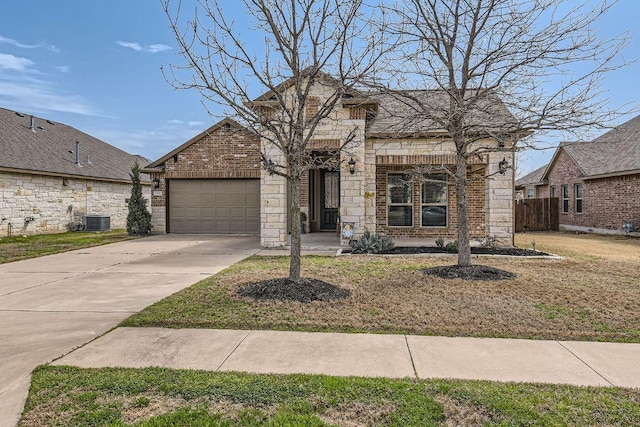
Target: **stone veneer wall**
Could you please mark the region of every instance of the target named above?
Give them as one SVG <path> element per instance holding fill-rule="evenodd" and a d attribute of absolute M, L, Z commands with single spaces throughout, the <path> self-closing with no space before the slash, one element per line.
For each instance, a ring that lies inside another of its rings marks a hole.
<path fill-rule="evenodd" d="M 80 221 L 85 214 L 111 216 L 110 223 L 112 229 L 125 228 L 128 209 L 126 201 L 131 195 L 131 184 L 78 178 L 66 178 L 67 185 L 63 185 L 63 177 L 0 172 L 0 219 L 7 218 L 0 223 L 0 236 L 6 236 L 8 232 L 8 223 L 12 224 L 12 234 L 34 234 L 67 231 L 67 223 Z M 143 186 L 143 195 L 148 201 L 151 196 L 150 186 Z M 25 217 L 33 217 L 34 221 L 26 224 Z"/>

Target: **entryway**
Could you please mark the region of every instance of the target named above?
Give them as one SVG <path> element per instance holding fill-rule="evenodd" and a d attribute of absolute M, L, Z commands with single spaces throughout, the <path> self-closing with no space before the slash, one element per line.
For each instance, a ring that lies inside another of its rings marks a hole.
<path fill-rule="evenodd" d="M 336 231 L 338 222 L 340 197 L 340 174 L 338 170 L 320 169 L 314 169 L 309 171 L 309 220 L 311 232 L 328 231 Z"/>

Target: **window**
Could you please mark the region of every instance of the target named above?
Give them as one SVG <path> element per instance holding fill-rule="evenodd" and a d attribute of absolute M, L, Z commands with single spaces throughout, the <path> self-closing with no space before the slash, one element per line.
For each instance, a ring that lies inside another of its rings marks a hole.
<path fill-rule="evenodd" d="M 448 188 L 447 183 L 447 178 L 446 174 L 423 174 L 421 206 L 422 227 L 446 227 L 447 223 Z"/>
<path fill-rule="evenodd" d="M 555 186 L 551 186 L 550 189 L 550 197 L 552 198 L 556 198 L 557 196 L 557 187 Z"/>
<path fill-rule="evenodd" d="M 582 213 L 583 209 L 582 200 L 582 184 L 575 184 L 575 212 L 578 213 Z"/>
<path fill-rule="evenodd" d="M 568 190 L 569 186 L 567 185 L 563 185 L 561 186 L 562 206 L 562 213 L 568 213 L 569 211 L 569 194 Z"/>
<path fill-rule="evenodd" d="M 387 224 L 390 226 L 413 226 L 413 191 L 411 182 L 403 173 L 389 173 L 387 177 L 387 209 L 388 207 Z"/>
<path fill-rule="evenodd" d="M 529 198 L 533 198 L 534 196 L 534 190 L 533 188 L 529 188 L 527 189 L 527 193 L 526 197 Z"/>

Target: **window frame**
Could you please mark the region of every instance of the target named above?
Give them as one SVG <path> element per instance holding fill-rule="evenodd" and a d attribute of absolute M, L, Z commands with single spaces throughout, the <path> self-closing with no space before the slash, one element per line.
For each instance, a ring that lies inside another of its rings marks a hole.
<path fill-rule="evenodd" d="M 535 194 L 534 188 L 527 188 L 526 191 L 526 198 L 529 199 L 534 198 L 534 194 Z"/>
<path fill-rule="evenodd" d="M 582 214 L 583 212 L 583 188 L 582 183 L 578 183 L 574 184 L 574 210 L 576 214 Z"/>
<path fill-rule="evenodd" d="M 415 223 L 414 206 L 414 192 L 413 183 L 407 179 L 404 185 L 409 189 L 410 193 L 409 198 L 411 203 L 393 203 L 391 200 L 390 188 L 389 184 L 390 182 L 389 177 L 393 175 L 402 177 L 404 179 L 407 175 L 406 173 L 397 171 L 389 171 L 386 175 L 386 217 L 387 227 L 399 228 L 406 227 L 413 227 Z M 390 212 L 392 207 L 409 207 L 409 211 L 411 216 L 411 224 L 407 225 L 394 225 L 390 223 Z"/>
<path fill-rule="evenodd" d="M 426 173 L 422 174 L 422 179 L 420 185 L 420 228 L 447 228 L 449 224 L 449 198 L 448 191 L 449 183 L 447 174 L 443 172 L 438 173 Z M 425 225 L 423 222 L 423 208 L 428 206 L 439 207 L 444 207 L 445 213 L 445 221 L 444 225 Z M 445 198 L 444 202 L 424 202 L 424 185 L 429 182 L 430 179 L 433 183 L 440 182 L 444 187 L 444 194 Z M 443 178 L 439 181 L 433 178 L 427 178 L 430 176 L 433 177 L 438 176 Z"/>
<path fill-rule="evenodd" d="M 561 213 L 565 214 L 569 213 L 569 186 L 568 184 L 564 184 L 562 185 L 561 186 Z M 566 202 L 566 206 L 565 208 L 565 204 Z"/>
<path fill-rule="evenodd" d="M 554 198 L 558 197 L 557 194 L 557 187 L 556 185 L 552 185 L 551 187 L 550 185 L 550 198 Z"/>

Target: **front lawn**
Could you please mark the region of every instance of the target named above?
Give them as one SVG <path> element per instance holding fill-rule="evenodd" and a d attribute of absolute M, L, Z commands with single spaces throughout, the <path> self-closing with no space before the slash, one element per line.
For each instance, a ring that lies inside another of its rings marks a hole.
<path fill-rule="evenodd" d="M 107 244 L 132 239 L 125 231 L 120 229 L 106 232 L 69 232 L 49 234 L 30 235 L 30 236 L 17 235 L 10 237 L 0 237 L 0 264 L 31 258 L 63 252 Z"/>
<path fill-rule="evenodd" d="M 48 366 L 36 369 L 33 374 L 31 390 L 19 426 L 135 426 L 140 427 L 185 426 L 396 426 L 407 427 L 492 425 L 563 426 L 592 426 L 601 425 L 640 426 L 640 391 L 616 388 L 585 388 L 569 386 L 532 384 L 504 384 L 476 381 L 421 380 L 410 379 L 396 380 L 297 375 L 290 376 L 169 370 L 157 368 L 141 369 L 87 369 Z"/>
<path fill-rule="evenodd" d="M 531 249 L 534 240 L 536 249 L 565 256 L 564 260 L 506 258 L 478 258 L 473 261 L 515 273 L 517 278 L 498 281 L 447 280 L 425 275 L 421 269 L 456 262 L 454 257 L 345 256 L 336 258 L 311 256 L 303 258 L 303 275 L 325 281 L 349 290 L 352 296 L 343 300 L 306 303 L 291 301 L 257 301 L 237 296 L 236 291 L 245 283 L 286 276 L 288 261 L 286 257 L 252 257 L 220 273 L 157 303 L 124 321 L 125 326 L 155 326 L 179 328 L 264 329 L 311 331 L 362 332 L 575 340 L 595 340 L 621 342 L 640 342 L 640 241 L 618 237 L 589 236 L 558 233 L 530 233 L 518 235 L 518 246 Z"/>

